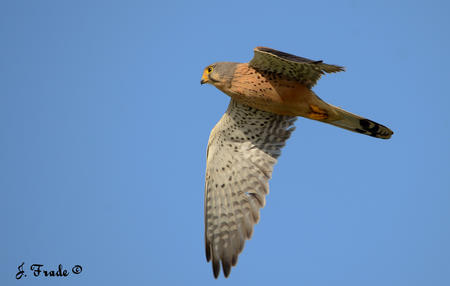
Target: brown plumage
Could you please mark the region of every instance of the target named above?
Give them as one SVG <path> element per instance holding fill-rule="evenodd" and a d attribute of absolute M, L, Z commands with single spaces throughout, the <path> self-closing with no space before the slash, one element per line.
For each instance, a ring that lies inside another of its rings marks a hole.
<path fill-rule="evenodd" d="M 325 102 L 315 95 L 313 91 L 297 81 L 286 79 L 279 75 L 260 72 L 251 67 L 246 63 L 242 64 L 237 64 L 234 76 L 229 87 L 222 90 L 238 101 L 258 109 L 282 115 L 312 117 L 317 116 L 313 114 L 328 112 L 329 116 L 326 116 L 329 120 L 337 118 L 337 113 L 333 112 Z"/>
<path fill-rule="evenodd" d="M 231 97 L 230 105 L 224 115 L 211 132 L 208 144 L 205 190 L 205 244 L 207 261 L 212 260 L 214 277 L 218 277 L 221 265 L 226 278 L 229 274 L 232 266 L 236 265 L 239 254 L 242 250 L 246 239 L 250 239 L 253 231 L 253 225 L 259 221 L 259 209 L 265 205 L 265 196 L 269 191 L 268 181 L 271 177 L 272 171 L 282 148 L 294 129 L 294 121 L 300 116 L 334 125 L 352 131 L 383 139 L 389 139 L 393 132 L 387 127 L 329 104 L 320 99 L 311 89 L 322 75 L 326 73 L 344 71 L 342 67 L 300 57 L 263 47 L 256 47 L 254 58 L 248 63 L 236 63 L 224 62 L 216 63 L 205 68 L 201 83 L 210 83 Z"/>

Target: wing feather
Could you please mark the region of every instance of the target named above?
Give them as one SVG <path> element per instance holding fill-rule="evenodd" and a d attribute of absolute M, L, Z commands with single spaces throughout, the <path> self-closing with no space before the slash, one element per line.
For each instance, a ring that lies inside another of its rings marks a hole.
<path fill-rule="evenodd" d="M 231 100 L 228 109 L 211 133 L 208 145 L 205 190 L 205 243 L 207 260 L 212 262 L 214 277 L 218 277 L 221 264 L 225 277 L 229 275 L 232 266 L 236 265 L 238 257 L 244 246 L 246 239 L 250 239 L 253 231 L 253 226 L 259 221 L 259 211 L 265 204 L 265 196 L 269 191 L 268 180 L 271 178 L 273 167 L 281 153 L 282 148 L 294 129 L 293 125 L 296 117 L 276 115 L 271 113 L 255 109 Z"/>
<path fill-rule="evenodd" d="M 264 47 L 256 47 L 254 50 L 254 57 L 249 63 L 250 66 L 263 73 L 274 73 L 282 75 L 283 77 L 298 81 L 310 88 L 316 84 L 316 83 L 324 73 L 331 73 L 344 71 L 344 68 L 340 66 L 326 64 L 321 61 L 316 61 L 268 48 Z"/>

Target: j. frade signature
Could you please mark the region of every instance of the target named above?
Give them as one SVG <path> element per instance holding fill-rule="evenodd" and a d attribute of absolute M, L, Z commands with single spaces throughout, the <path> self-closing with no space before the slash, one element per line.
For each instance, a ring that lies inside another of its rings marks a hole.
<path fill-rule="evenodd" d="M 74 265 L 71 270 L 71 272 L 63 268 L 63 267 L 60 263 L 57 270 L 55 270 L 46 268 L 45 269 L 43 264 L 31 264 L 30 269 L 35 277 L 41 276 L 46 277 L 66 277 L 70 275 L 70 273 L 76 274 L 80 274 L 82 271 L 82 266 L 78 265 Z M 19 270 L 16 274 L 16 279 L 18 280 L 22 278 L 23 277 L 27 277 L 27 273 L 26 275 L 24 268 L 25 262 L 21 262 L 23 263 L 18 266 L 18 270 Z"/>

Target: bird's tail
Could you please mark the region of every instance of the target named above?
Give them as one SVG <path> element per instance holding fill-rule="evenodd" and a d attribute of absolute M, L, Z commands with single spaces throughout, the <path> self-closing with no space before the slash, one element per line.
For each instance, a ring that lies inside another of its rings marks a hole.
<path fill-rule="evenodd" d="M 392 136 L 393 132 L 392 130 L 385 126 L 368 119 L 362 117 L 351 113 L 344 110 L 336 106 L 330 105 L 339 116 L 340 119 L 333 121 L 328 121 L 327 123 L 355 132 L 368 135 L 374 137 L 384 139 L 388 139 Z"/>

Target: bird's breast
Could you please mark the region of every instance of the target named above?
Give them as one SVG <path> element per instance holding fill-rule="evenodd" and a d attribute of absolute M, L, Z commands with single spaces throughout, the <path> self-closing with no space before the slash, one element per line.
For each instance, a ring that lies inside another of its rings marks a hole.
<path fill-rule="evenodd" d="M 314 99 L 315 95 L 311 90 L 298 82 L 290 80 L 284 79 L 281 75 L 274 73 L 257 71 L 246 64 L 239 64 L 236 69 L 233 78 L 229 87 L 223 89 L 224 92 L 237 101 L 255 108 L 266 111 L 282 115 L 299 116 L 305 116 L 310 110 L 310 101 Z"/>

